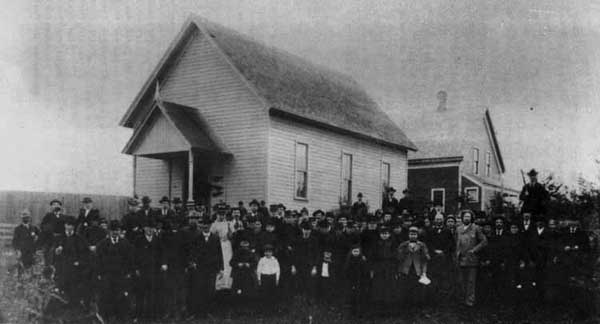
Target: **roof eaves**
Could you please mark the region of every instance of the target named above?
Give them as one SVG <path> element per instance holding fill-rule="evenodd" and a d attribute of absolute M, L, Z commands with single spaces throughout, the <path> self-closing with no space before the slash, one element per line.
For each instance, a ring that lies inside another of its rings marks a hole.
<path fill-rule="evenodd" d="M 402 150 L 418 151 L 414 144 L 412 146 L 395 143 L 361 133 L 336 126 L 303 116 L 286 111 L 272 106 L 269 110 L 269 115 L 284 118 L 307 124 L 329 130 L 334 132 L 352 136 L 358 138 L 376 142 L 375 143 Z"/>
<path fill-rule="evenodd" d="M 501 171 L 503 174 L 505 171 L 505 167 L 498 141 L 495 133 L 495 129 L 492 122 L 490 114 L 488 109 L 486 109 L 485 112 L 485 116 L 487 124 L 489 127 L 489 131 L 491 135 L 494 148 L 495 151 L 497 156 L 497 159 L 500 165 Z"/>

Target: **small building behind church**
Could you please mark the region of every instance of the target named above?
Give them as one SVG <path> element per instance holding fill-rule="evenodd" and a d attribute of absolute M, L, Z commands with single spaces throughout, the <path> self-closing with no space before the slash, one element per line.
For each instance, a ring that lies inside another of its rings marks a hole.
<path fill-rule="evenodd" d="M 132 129 L 133 134 L 122 152 L 133 157 L 134 193 L 140 196 L 147 195 L 156 202 L 162 196 L 183 198 L 189 203 L 200 202 L 210 205 L 221 199 L 231 204 L 252 199 L 265 200 L 268 204 L 283 203 L 288 208 L 333 209 L 353 201 L 360 191 L 372 209 L 380 208 L 383 188 L 390 186 L 400 188 L 407 187 L 408 151 L 415 151 L 416 147 L 405 134 L 381 109 L 357 82 L 345 75 L 317 65 L 279 49 L 271 47 L 225 27 L 193 15 L 184 25 L 123 116 L 120 125 Z"/>

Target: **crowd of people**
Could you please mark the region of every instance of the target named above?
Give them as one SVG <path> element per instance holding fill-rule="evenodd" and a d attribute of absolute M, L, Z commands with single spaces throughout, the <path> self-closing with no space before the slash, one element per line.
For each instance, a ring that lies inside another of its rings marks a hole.
<path fill-rule="evenodd" d="M 590 240 L 577 221 L 571 221 L 561 228 L 557 220 L 544 217 L 530 192 L 535 183 L 523 187 L 522 199 L 525 203 L 521 217 L 512 219 L 464 210 L 456 215 L 445 215 L 440 205 L 433 207 L 425 213 L 415 213 L 393 197 L 393 190 L 384 200 L 382 209 L 370 213 L 360 193 L 351 209 L 338 212 L 291 210 L 280 204 L 267 207 L 265 203 L 252 200 L 247 207 L 240 201 L 236 207 L 220 202 L 209 211 L 201 203 L 186 209 L 181 199 L 162 197 L 159 208 L 153 208 L 149 197 L 128 199 L 129 212 L 118 219 L 103 219 L 90 198 L 85 198 L 78 217 L 64 215 L 61 201 L 55 199 L 50 203 L 52 211 L 45 215 L 39 228 L 31 224 L 31 214 L 26 210 L 22 212 L 22 223 L 14 230 L 13 245 L 25 270 L 36 262 L 36 251 L 41 250 L 44 264 L 54 279 L 57 288 L 72 306 L 85 308 L 97 303 L 102 317 L 145 319 L 172 317 L 201 317 L 206 315 L 219 290 L 241 304 L 258 299 L 271 306 L 298 294 L 317 302 L 343 302 L 355 316 L 364 314 L 367 309 L 384 312 L 399 307 L 411 307 L 460 300 L 464 307 L 471 307 L 479 303 L 505 302 L 520 308 L 551 300 L 566 291 L 565 284 L 576 272 L 591 268 L 588 264 L 592 251 Z"/>

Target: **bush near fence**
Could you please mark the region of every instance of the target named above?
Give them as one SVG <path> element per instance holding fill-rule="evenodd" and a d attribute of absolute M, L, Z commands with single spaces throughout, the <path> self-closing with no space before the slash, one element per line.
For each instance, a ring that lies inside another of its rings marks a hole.
<path fill-rule="evenodd" d="M 11 239 L 14 228 L 20 221 L 20 211 L 26 208 L 30 210 L 33 224 L 39 226 L 44 215 L 50 211 L 50 200 L 57 199 L 63 201 L 63 206 L 66 215 L 70 215 L 77 216 L 82 205 L 81 201 L 84 197 L 88 197 L 92 198 L 95 208 L 99 209 L 101 217 L 109 219 L 120 219 L 127 211 L 127 196 L 107 195 L 62 193 L 44 192 L 14 191 L 0 191 L 0 241 L 5 242 Z"/>

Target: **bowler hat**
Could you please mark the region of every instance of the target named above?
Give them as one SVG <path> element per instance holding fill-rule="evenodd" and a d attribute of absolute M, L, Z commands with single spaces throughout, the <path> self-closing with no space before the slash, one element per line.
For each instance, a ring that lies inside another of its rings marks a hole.
<path fill-rule="evenodd" d="M 57 203 L 61 205 L 62 207 L 62 203 L 61 201 L 57 199 L 53 199 L 50 203 L 51 206 L 52 204 Z"/>
<path fill-rule="evenodd" d="M 396 192 L 396 189 L 393 187 L 389 187 L 387 191 L 390 192 Z"/>
<path fill-rule="evenodd" d="M 151 203 L 152 200 L 147 196 L 143 196 L 141 200 L 143 204 L 147 204 Z"/>
<path fill-rule="evenodd" d="M 531 169 L 527 174 L 529 176 L 535 176 L 539 173 L 534 169 Z"/>
<path fill-rule="evenodd" d="M 255 199 L 254 199 L 249 203 L 249 207 L 250 206 L 254 205 L 259 206 L 259 202 Z"/>
<path fill-rule="evenodd" d="M 82 199 L 82 203 L 91 203 L 93 202 L 91 198 L 89 197 L 85 197 Z"/>
<path fill-rule="evenodd" d="M 312 217 L 317 217 L 318 214 L 324 215 L 324 212 L 323 211 L 319 209 L 319 210 L 314 211 L 312 215 L 314 216 Z"/>
<path fill-rule="evenodd" d="M 170 203 L 170 199 L 166 196 L 164 196 L 160 199 L 159 203 L 168 202 Z"/>
<path fill-rule="evenodd" d="M 358 197 L 362 198 L 363 196 L 362 192 L 360 192 L 357 194 L 357 198 Z"/>

